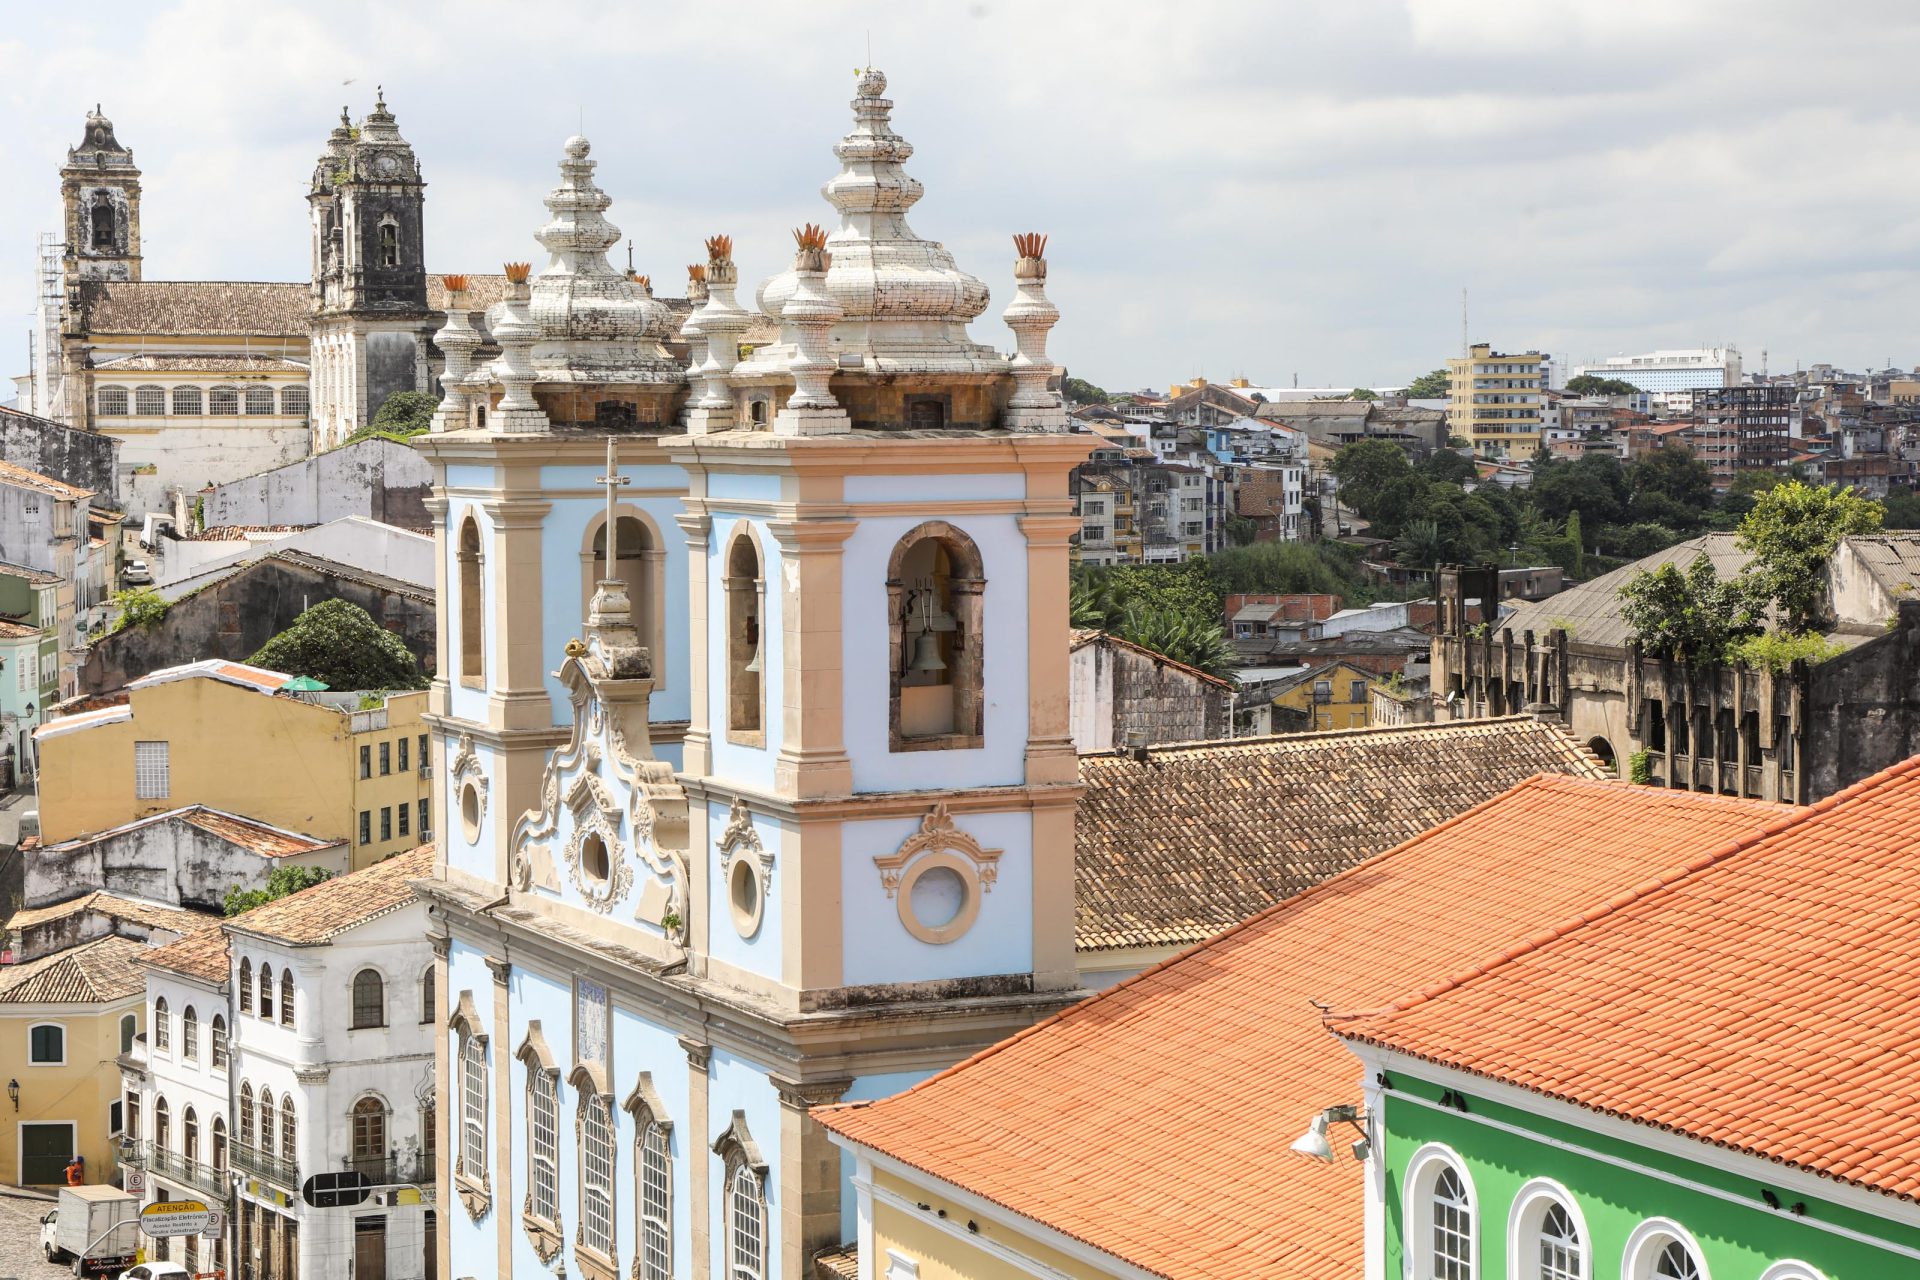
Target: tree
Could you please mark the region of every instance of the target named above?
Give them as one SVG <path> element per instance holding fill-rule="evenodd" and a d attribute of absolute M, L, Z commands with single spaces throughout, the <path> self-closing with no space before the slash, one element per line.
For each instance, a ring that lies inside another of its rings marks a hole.
<path fill-rule="evenodd" d="M 1413 379 L 1407 386 L 1404 393 L 1408 399 L 1443 399 L 1448 397 L 1450 389 L 1449 372 L 1444 366 Z"/>
<path fill-rule="evenodd" d="M 1836 486 L 1819 487 L 1790 480 L 1759 495 L 1752 510 L 1741 523 L 1736 543 L 1755 557 L 1745 572 L 1752 591 L 1772 602 L 1780 611 L 1783 632 L 1791 636 L 1814 629 L 1823 621 L 1828 562 L 1843 536 L 1875 533 L 1882 527 L 1884 512 L 1881 504 Z"/>
<path fill-rule="evenodd" d="M 1108 403 L 1111 398 L 1107 392 L 1084 379 L 1069 376 L 1063 383 L 1063 396 L 1070 403 L 1083 405 Z"/>
<path fill-rule="evenodd" d="M 400 436 L 414 435 L 427 430 L 439 402 L 438 397 L 426 392 L 402 391 L 389 394 L 382 402 L 370 425 L 374 430 Z"/>
<path fill-rule="evenodd" d="M 1252 544 L 1258 536 L 1258 524 L 1251 518 L 1234 514 L 1226 519 L 1224 529 L 1227 538 L 1232 545 L 1243 546 Z"/>
<path fill-rule="evenodd" d="M 1373 401 L 1379 398 L 1378 393 L 1368 388 L 1354 388 L 1349 392 L 1348 399 L 1364 401 Z"/>
<path fill-rule="evenodd" d="M 1306 593 L 1351 596 L 1360 592 L 1359 575 L 1340 547 L 1329 543 L 1263 542 L 1244 547 L 1224 549 L 1205 559 L 1204 569 L 1218 598 L 1230 593 L 1286 594 Z"/>
<path fill-rule="evenodd" d="M 1700 555 L 1683 571 L 1671 562 L 1636 572 L 1620 590 L 1623 618 L 1646 654 L 1659 658 L 1683 657 L 1713 663 L 1725 661 L 1730 645 L 1759 633 L 1763 603 L 1752 597 L 1743 579 L 1720 581 L 1709 557 Z"/>
<path fill-rule="evenodd" d="M 331 599 L 309 608 L 286 630 L 269 640 L 247 660 L 253 665 L 319 680 L 336 690 L 411 689 L 424 688 L 427 683 L 413 655 L 399 638 L 378 625 L 366 611 L 344 600 Z"/>
<path fill-rule="evenodd" d="M 1608 396 L 1637 394 L 1640 389 L 1628 382 L 1618 379 L 1604 378 L 1589 374 L 1582 374 L 1569 379 L 1565 385 L 1565 390 L 1577 396 Z"/>
<path fill-rule="evenodd" d="M 1141 603 L 1130 607 L 1115 633 L 1125 640 L 1212 675 L 1228 679 L 1237 664 L 1237 654 L 1227 640 L 1218 618 L 1204 619 L 1174 609 Z"/>
<path fill-rule="evenodd" d="M 1446 558 L 1450 540 L 1436 521 L 1428 519 L 1416 519 L 1408 522 L 1400 536 L 1393 545 L 1395 561 L 1403 567 L 1429 570 L 1434 568 Z"/>
<path fill-rule="evenodd" d="M 1339 484 L 1339 493 L 1343 502 L 1369 520 L 1374 519 L 1379 509 L 1380 500 L 1388 486 L 1397 479 L 1412 477 L 1413 471 L 1404 451 L 1386 440 L 1365 439 L 1343 446 L 1331 462 L 1331 470 Z"/>
<path fill-rule="evenodd" d="M 270 874 L 265 889 L 242 890 L 238 885 L 230 886 L 224 897 L 223 906 L 224 914 L 229 917 L 235 916 L 271 901 L 299 892 L 331 878 L 333 873 L 319 867 L 295 865 L 275 868 Z"/>
<path fill-rule="evenodd" d="M 1587 454 L 1572 462 L 1550 462 L 1536 468 L 1530 495 L 1531 501 L 1542 514 L 1557 523 L 1564 521 L 1572 511 L 1579 510 L 1585 523 L 1594 528 L 1619 523 L 1626 512 L 1630 491 L 1626 475 L 1617 458 L 1610 454 Z"/>
<path fill-rule="evenodd" d="M 1445 449 L 1436 452 L 1418 468 L 1430 479 L 1457 484 L 1462 484 L 1477 479 L 1477 466 L 1472 458 L 1450 449 Z"/>
<path fill-rule="evenodd" d="M 1897 489 L 1890 492 L 1884 503 L 1885 513 L 1884 526 L 1891 529 L 1920 529 L 1920 496 L 1910 490 Z"/>
<path fill-rule="evenodd" d="M 171 603 L 150 587 L 139 587 L 114 592 L 111 599 L 117 611 L 111 630 L 118 631 L 129 626 L 151 629 L 159 624 L 167 614 Z"/>
<path fill-rule="evenodd" d="M 1676 529 L 1693 529 L 1705 523 L 1714 506 L 1711 470 L 1686 447 L 1670 447 L 1654 451 L 1634 463 L 1627 473 L 1631 490 L 1629 513 L 1634 521 L 1660 523 Z"/>

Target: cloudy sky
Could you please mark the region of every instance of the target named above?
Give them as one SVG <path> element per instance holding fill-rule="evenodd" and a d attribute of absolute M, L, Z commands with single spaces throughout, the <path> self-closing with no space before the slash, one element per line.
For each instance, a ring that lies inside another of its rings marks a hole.
<path fill-rule="evenodd" d="M 530 254 L 561 143 L 583 121 L 638 267 L 675 291 L 704 234 L 729 230 L 749 282 L 784 266 L 788 228 L 830 212 L 817 193 L 847 119 L 855 67 L 882 67 L 927 193 L 911 220 L 995 290 L 976 337 L 1010 347 L 998 315 L 1011 292 L 1011 232 L 1049 232 L 1052 294 L 1065 313 L 1052 347 L 1073 372 L 1110 387 L 1157 385 L 1199 374 L 1302 386 L 1399 383 L 1458 349 L 1465 286 L 1474 339 L 1582 358 L 1656 347 L 1731 341 L 1778 372 L 1800 362 L 1920 364 L 1912 302 L 1920 244 L 1919 7 L 1905 0 L 1792 3 L 1752 0 L 1324 0 L 1318 3 L 1110 0 L 809 0 L 804 4 L 581 3 L 152 1 L 14 8 L 0 43 L 0 298 L 12 299 L 6 373 L 25 371 L 35 234 L 57 227 L 57 169 L 97 99 L 142 167 L 147 278 L 301 279 L 307 267 L 306 181 L 342 104 L 362 115 L 379 83 L 427 171 L 429 269 L 479 272 Z"/>

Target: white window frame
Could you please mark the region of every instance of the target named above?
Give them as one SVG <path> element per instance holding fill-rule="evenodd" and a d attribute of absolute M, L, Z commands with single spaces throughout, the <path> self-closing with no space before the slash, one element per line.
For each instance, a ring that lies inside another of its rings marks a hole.
<path fill-rule="evenodd" d="M 62 1067 L 68 1064 L 68 1054 L 69 1032 L 64 1022 L 44 1020 L 29 1024 L 27 1031 L 27 1066 L 32 1067 Z M 33 1031 L 43 1027 L 52 1027 L 60 1032 L 60 1057 L 56 1060 L 37 1059 L 33 1055 Z"/>
<path fill-rule="evenodd" d="M 539 1222 L 554 1223 L 558 1221 L 559 1153 L 558 1134 L 559 1130 L 558 1071 L 529 1063 L 527 1082 L 528 1165 L 528 1212 Z M 541 1175 L 546 1174 L 544 1185 Z"/>
<path fill-rule="evenodd" d="M 135 741 L 134 746 L 135 793 L 138 800 L 162 800 L 170 798 L 170 742 L 166 740 L 152 741 Z"/>
<path fill-rule="evenodd" d="M 1508 1268 L 1510 1280 L 1539 1280 L 1538 1255 L 1538 1238 L 1548 1210 L 1556 1204 L 1569 1215 L 1577 1236 L 1580 1280 L 1593 1280 L 1592 1242 L 1587 1223 L 1577 1201 L 1563 1183 L 1547 1178 L 1536 1178 L 1524 1184 L 1516 1194 L 1508 1216 Z"/>
<path fill-rule="evenodd" d="M 726 1269 L 725 1280 L 765 1280 L 767 1252 L 767 1204 L 765 1183 L 759 1172 L 742 1160 L 729 1172 L 726 1185 Z M 748 1232 L 743 1229 L 746 1206 L 741 1195 L 742 1180 L 750 1180 L 752 1187 L 751 1206 L 754 1214 L 751 1226 L 751 1241 L 755 1256 L 749 1259 L 743 1246 L 748 1242 Z"/>
<path fill-rule="evenodd" d="M 638 1280 L 671 1280 L 673 1268 L 673 1169 L 670 1130 L 655 1117 L 641 1127 L 636 1144 L 637 1175 L 640 1187 L 637 1221 L 636 1259 L 639 1265 Z M 650 1258 L 654 1251 L 665 1257 L 664 1266 L 656 1265 Z"/>
<path fill-rule="evenodd" d="M 1622 1280 L 1655 1280 L 1654 1268 L 1667 1243 L 1678 1241 L 1688 1249 L 1699 1270 L 1701 1280 L 1712 1280 L 1704 1252 L 1690 1231 L 1676 1221 L 1666 1218 L 1654 1218 L 1641 1222 L 1630 1235 L 1622 1254 Z"/>
<path fill-rule="evenodd" d="M 604 1258 L 614 1259 L 617 1227 L 617 1205 L 615 1199 L 615 1178 L 617 1170 L 617 1127 L 613 1116 L 614 1104 L 611 1096 L 583 1093 L 579 1104 L 582 1110 L 579 1147 L 580 1217 L 581 1245 Z"/>
<path fill-rule="evenodd" d="M 470 1030 L 463 1034 L 460 1047 L 461 1065 L 461 1137 L 460 1157 L 464 1166 L 463 1173 L 477 1182 L 483 1179 L 489 1166 L 486 1150 L 489 1077 L 488 1045 L 485 1037 Z"/>
<path fill-rule="evenodd" d="M 1789 1260 L 1773 1264 L 1760 1276 L 1758 1280 L 1829 1280 L 1826 1275 L 1809 1264 L 1795 1260 Z"/>
<path fill-rule="evenodd" d="M 1451 1170 L 1460 1180 L 1466 1194 L 1469 1220 L 1467 1233 L 1470 1255 L 1466 1280 L 1482 1280 L 1480 1234 L 1482 1214 L 1476 1187 L 1465 1162 L 1453 1148 L 1441 1143 L 1429 1143 L 1420 1148 L 1408 1162 L 1403 1180 L 1403 1250 L 1410 1267 L 1409 1275 L 1424 1277 L 1434 1275 L 1432 1204 L 1435 1186 L 1442 1171 Z"/>

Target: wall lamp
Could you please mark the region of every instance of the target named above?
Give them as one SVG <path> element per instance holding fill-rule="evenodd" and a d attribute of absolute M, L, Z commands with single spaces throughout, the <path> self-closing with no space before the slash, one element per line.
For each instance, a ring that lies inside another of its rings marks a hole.
<path fill-rule="evenodd" d="M 1291 1144 L 1290 1150 L 1331 1164 L 1334 1157 L 1328 1134 L 1329 1126 L 1342 1123 L 1351 1124 L 1362 1137 L 1350 1148 L 1356 1160 L 1365 1161 L 1370 1153 L 1370 1139 L 1367 1129 L 1360 1123 L 1358 1107 L 1352 1105 L 1342 1104 L 1327 1108 L 1313 1118 L 1307 1131 Z"/>
<path fill-rule="evenodd" d="M 9 1079 L 6 1089 L 7 1094 L 12 1104 L 14 1112 L 18 1112 L 20 1099 L 20 1085 L 17 1079 Z"/>

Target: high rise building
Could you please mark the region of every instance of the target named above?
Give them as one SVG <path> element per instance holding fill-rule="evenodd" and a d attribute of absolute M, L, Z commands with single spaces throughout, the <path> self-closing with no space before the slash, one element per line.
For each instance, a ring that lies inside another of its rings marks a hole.
<path fill-rule="evenodd" d="M 1501 354 L 1485 343 L 1472 345 L 1467 355 L 1448 359 L 1449 385 L 1448 418 L 1449 435 L 1465 438 L 1481 456 L 1525 459 L 1540 446 L 1548 357 L 1537 351 Z"/>
<path fill-rule="evenodd" d="M 1661 350 L 1635 355 L 1620 355 L 1575 366 L 1573 376 L 1587 375 L 1624 381 L 1646 392 L 1680 391 L 1737 386 L 1743 379 L 1741 356 L 1736 348 L 1725 346 L 1705 348 Z"/>

